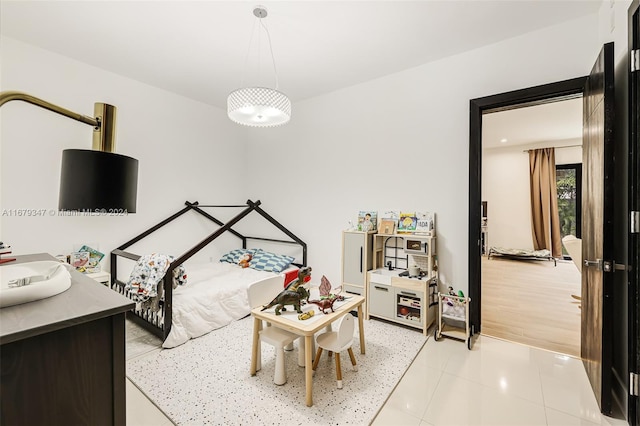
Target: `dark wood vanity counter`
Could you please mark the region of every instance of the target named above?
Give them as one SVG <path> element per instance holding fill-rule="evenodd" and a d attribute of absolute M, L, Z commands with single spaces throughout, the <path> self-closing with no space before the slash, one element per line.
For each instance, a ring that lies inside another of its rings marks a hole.
<path fill-rule="evenodd" d="M 72 281 L 69 289 L 53 297 L 0 309 L 0 424 L 61 424 L 122 425 L 126 424 L 125 395 L 125 313 L 135 306 L 130 300 L 76 271 L 71 271 Z M 16 256 L 17 260 L 0 266 L 0 275 L 3 267 L 40 260 L 56 260 L 52 255 L 42 254 Z"/>

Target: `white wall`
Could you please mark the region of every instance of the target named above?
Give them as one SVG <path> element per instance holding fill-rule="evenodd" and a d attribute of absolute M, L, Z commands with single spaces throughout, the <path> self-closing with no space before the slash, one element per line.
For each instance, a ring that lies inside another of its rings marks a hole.
<path fill-rule="evenodd" d="M 540 142 L 535 144 L 497 147 L 483 150 L 482 157 L 482 199 L 488 203 L 488 240 L 489 246 L 510 248 L 533 249 L 531 225 L 530 189 L 529 178 L 529 157 L 524 150 L 553 146 L 557 147 L 581 144 L 581 140 L 565 140 Z M 578 146 L 555 149 L 556 164 L 582 163 L 582 148 Z"/>
<path fill-rule="evenodd" d="M 68 253 L 84 243 L 99 245 L 98 249 L 106 253 L 180 209 L 185 200 L 223 204 L 245 202 L 245 161 L 242 152 L 246 143 L 246 131 L 227 120 L 225 111 L 134 81 L 3 36 L 1 43 L 1 90 L 20 90 L 85 115 L 93 115 L 93 104 L 101 101 L 118 107 L 116 151 L 139 159 L 139 175 L 137 213 L 122 217 L 59 217 L 55 212 L 57 208 L 61 152 L 68 148 L 91 149 L 91 127 L 23 102 L 15 101 L 5 104 L 0 111 L 1 160 L 0 239 L 11 244 L 15 254 L 46 252 L 53 254 Z M 177 226 L 169 228 L 159 242 L 151 241 L 148 248 L 139 247 L 141 254 L 150 250 L 178 255 L 201 240 L 211 226 L 193 213 Z M 41 217 L 15 217 L 13 209 L 43 209 L 46 213 Z"/>
<path fill-rule="evenodd" d="M 340 280 L 341 231 L 359 210 L 429 210 L 437 213 L 441 280 L 465 291 L 467 287 L 469 100 L 476 98 L 575 77 L 588 73 L 607 33 L 602 28 L 607 13 L 589 16 L 315 98 L 294 103 L 292 123 L 277 129 L 250 129 L 248 145 L 243 144 L 246 130 L 230 124 L 222 111 L 6 38 L 2 40 L 2 90 L 17 89 L 32 93 L 73 110 L 91 112 L 94 101 L 110 102 L 119 107 L 118 151 L 141 160 L 138 213 L 124 218 L 45 218 L 33 219 L 2 217 L 1 238 L 13 244 L 17 253 L 69 251 L 74 244 L 95 240 L 107 251 L 172 212 L 187 198 L 220 203 L 261 199 L 265 209 L 309 244 L 309 263 L 318 275 L 326 275 L 333 283 Z M 86 148 L 90 142 L 87 126 L 57 117 L 46 111 L 14 102 L 2 108 L 1 208 L 52 208 L 56 207 L 60 151 L 64 148 Z M 173 200 L 164 201 L 167 186 L 180 188 Z M 49 142 L 38 141 L 46 135 Z"/>
<path fill-rule="evenodd" d="M 598 37 L 598 17 L 593 15 L 532 33 L 295 104 L 291 123 L 282 128 L 251 131 L 249 146 L 250 194 L 259 194 L 265 205 L 309 243 L 309 262 L 317 276 L 325 275 L 333 282 L 340 282 L 341 231 L 360 209 L 383 210 L 387 209 L 427 210 L 436 212 L 440 277 L 445 283 L 467 290 L 469 105 L 471 99 L 571 78 L 588 74 L 600 48 Z"/>

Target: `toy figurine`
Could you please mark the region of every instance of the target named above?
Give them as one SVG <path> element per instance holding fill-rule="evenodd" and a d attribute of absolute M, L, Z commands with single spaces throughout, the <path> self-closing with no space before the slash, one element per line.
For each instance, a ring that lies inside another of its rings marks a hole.
<path fill-rule="evenodd" d="M 298 315 L 298 319 L 301 320 L 306 320 L 315 315 L 313 310 L 311 310 L 304 313 Z"/>
<path fill-rule="evenodd" d="M 299 286 L 305 284 L 303 283 L 309 279 L 311 275 L 312 269 L 311 267 L 301 267 L 298 272 L 298 278 L 287 285 L 284 289 L 289 290 L 296 291 Z"/>
<path fill-rule="evenodd" d="M 335 295 L 330 298 L 328 298 L 320 300 L 308 300 L 308 303 L 311 303 L 317 305 L 324 314 L 325 314 L 329 313 L 324 311 L 327 309 L 331 309 L 331 312 L 334 312 L 333 305 L 335 301 L 339 299 L 339 295 Z"/>
<path fill-rule="evenodd" d="M 297 313 L 302 314 L 301 305 L 304 300 L 308 300 L 309 294 L 305 287 L 299 285 L 296 290 L 285 289 L 261 310 L 263 311 L 271 307 L 276 306 L 275 311 L 275 315 L 281 315 L 281 310 L 284 310 L 284 305 L 293 305 Z"/>

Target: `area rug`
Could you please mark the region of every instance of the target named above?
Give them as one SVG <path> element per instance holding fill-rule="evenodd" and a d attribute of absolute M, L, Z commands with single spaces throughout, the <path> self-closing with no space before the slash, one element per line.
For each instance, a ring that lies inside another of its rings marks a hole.
<path fill-rule="evenodd" d="M 359 370 L 354 372 L 346 352 L 341 356 L 343 375 L 343 389 L 336 389 L 335 361 L 324 353 L 314 376 L 312 407 L 306 407 L 305 400 L 304 368 L 297 365 L 297 344 L 294 352 L 285 352 L 287 381 L 286 385 L 278 386 L 273 383 L 275 352 L 269 344 L 262 344 L 262 368 L 255 377 L 250 376 L 251 342 L 253 322 L 251 318 L 246 318 L 172 349 L 164 349 L 127 362 L 127 375 L 144 393 L 178 425 L 358 425 L 367 425 L 372 421 L 427 339 L 419 330 L 410 329 L 375 320 L 364 321 L 366 355 L 361 355 L 357 327 L 353 347 Z"/>

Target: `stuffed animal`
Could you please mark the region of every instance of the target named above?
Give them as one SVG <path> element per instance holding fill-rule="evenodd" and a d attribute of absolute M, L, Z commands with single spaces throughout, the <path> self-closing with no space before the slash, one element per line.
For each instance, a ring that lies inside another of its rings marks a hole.
<path fill-rule="evenodd" d="M 243 268 L 245 268 L 249 267 L 250 260 L 252 259 L 252 255 L 249 253 L 246 253 L 246 255 L 245 253 L 237 264 Z"/>

